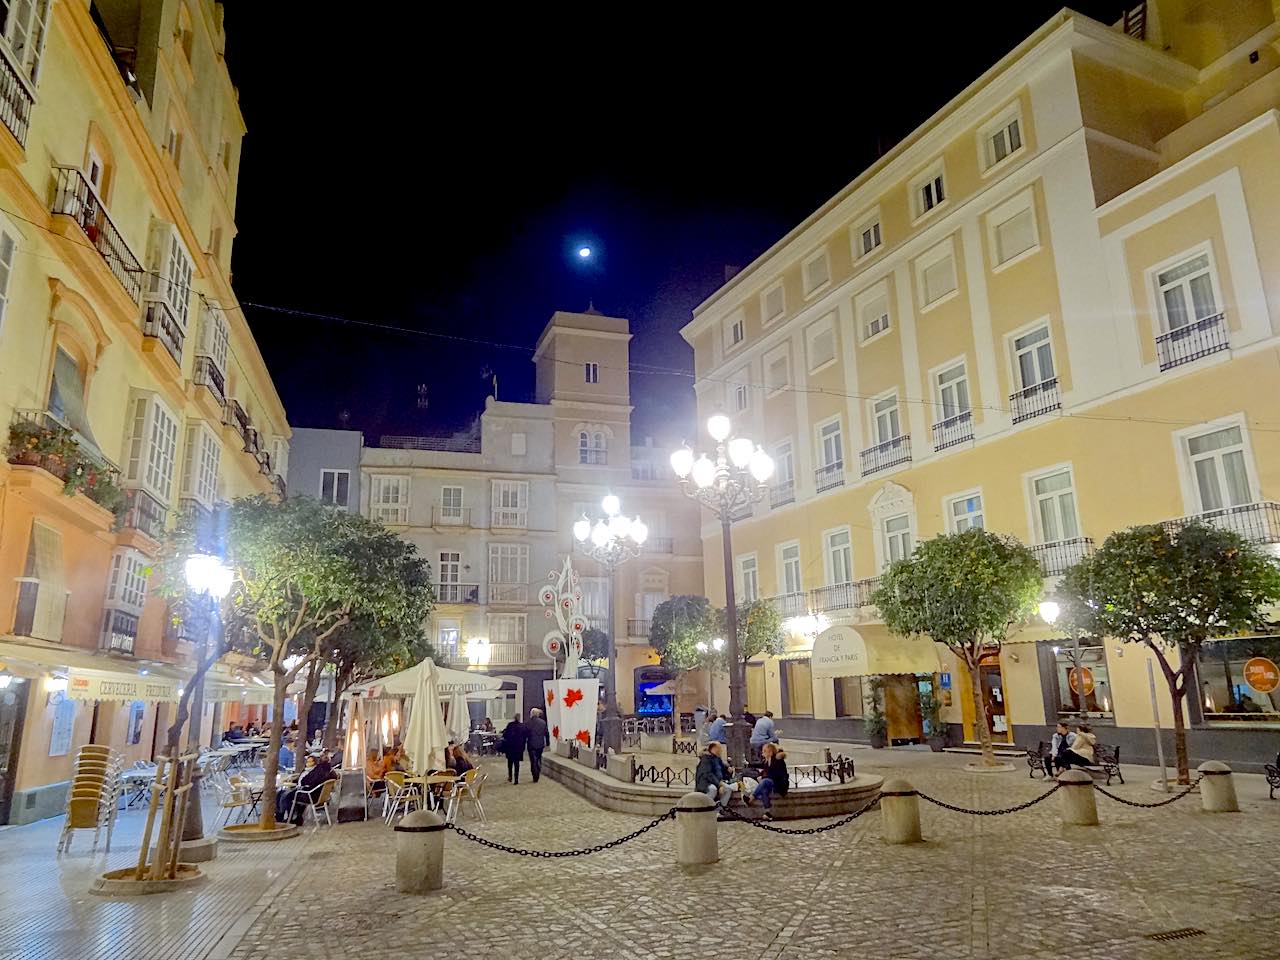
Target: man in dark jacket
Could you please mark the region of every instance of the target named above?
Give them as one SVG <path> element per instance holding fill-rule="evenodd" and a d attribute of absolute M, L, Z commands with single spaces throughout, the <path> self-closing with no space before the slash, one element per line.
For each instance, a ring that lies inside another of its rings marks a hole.
<path fill-rule="evenodd" d="M 521 719 L 520 715 L 516 714 L 513 718 L 504 728 L 502 733 L 501 748 L 507 759 L 508 773 L 508 781 L 514 784 L 518 784 L 521 762 L 528 739 L 528 729 Z"/>
<path fill-rule="evenodd" d="M 283 821 L 292 809 L 294 825 L 301 826 L 306 806 L 320 794 L 314 789 L 326 781 L 338 778 L 338 774 L 333 770 L 327 754 L 322 751 L 313 751 L 311 755 L 315 763 L 304 773 L 296 787 L 279 791 L 277 795 L 277 822 Z M 300 789 L 307 792 L 302 793 L 295 806 L 294 800 Z"/>
<path fill-rule="evenodd" d="M 717 741 L 710 741 L 707 750 L 700 758 L 695 775 L 695 788 L 698 792 L 705 793 L 723 809 L 728 803 L 732 794 L 732 789 L 728 781 L 731 775 L 729 768 L 720 755 L 722 745 Z"/>
<path fill-rule="evenodd" d="M 530 719 L 527 724 L 527 747 L 533 782 L 539 782 L 542 766 L 542 755 L 544 750 L 549 744 L 549 735 L 548 726 L 540 708 L 533 708 L 530 712 Z"/>

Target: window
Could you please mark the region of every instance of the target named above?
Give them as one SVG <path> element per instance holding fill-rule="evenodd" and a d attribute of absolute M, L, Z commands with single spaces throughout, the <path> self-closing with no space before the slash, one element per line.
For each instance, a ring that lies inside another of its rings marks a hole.
<path fill-rule="evenodd" d="M 490 614 L 488 618 L 489 632 L 489 639 L 492 644 L 506 644 L 525 645 L 525 614 Z"/>
<path fill-rule="evenodd" d="M 131 745 L 136 745 L 140 743 L 142 738 L 142 731 L 146 708 L 145 701 L 135 700 L 130 703 L 126 742 Z"/>
<path fill-rule="evenodd" d="M 447 521 L 460 522 L 464 519 L 463 504 L 463 486 L 442 486 L 440 503 L 441 519 Z"/>
<path fill-rule="evenodd" d="M 786 701 L 783 712 L 787 715 L 813 715 L 813 686 L 810 660 L 789 660 L 783 663 L 785 682 Z"/>
<path fill-rule="evenodd" d="M 585 383 L 592 384 L 598 383 L 599 372 L 598 369 L 598 363 L 594 362 L 586 362 L 584 365 L 584 377 Z"/>
<path fill-rule="evenodd" d="M 347 507 L 349 503 L 349 488 L 350 474 L 349 470 L 321 469 L 320 501 L 327 504 L 340 507 Z"/>
<path fill-rule="evenodd" d="M 981 493 L 972 493 L 953 498 L 948 503 L 947 510 L 951 531 L 955 533 L 960 533 L 970 529 L 984 529 L 984 517 Z"/>
<path fill-rule="evenodd" d="M 132 484 L 141 486 L 166 505 L 170 502 L 177 443 L 177 422 L 165 407 L 155 397 L 136 397 L 131 400 L 131 437 L 125 478 Z"/>
<path fill-rule="evenodd" d="M 2 329 L 8 301 L 8 289 L 14 262 L 15 244 L 13 237 L 6 231 L 0 230 L 0 329 Z"/>
<path fill-rule="evenodd" d="M 9 0 L 0 4 L 0 15 L 4 16 L 4 37 L 13 55 L 13 59 L 34 85 L 38 82 L 40 64 L 44 49 L 50 0 Z"/>
<path fill-rule="evenodd" d="M 194 498 L 207 507 L 212 507 L 217 498 L 221 448 L 216 435 L 207 424 L 198 421 L 188 423 L 185 437 L 182 488 L 182 496 Z"/>
<path fill-rule="evenodd" d="M 789 384 L 789 369 L 788 356 L 786 352 L 781 352 L 768 359 L 766 363 L 766 384 L 768 393 L 772 395 L 786 388 Z"/>
<path fill-rule="evenodd" d="M 750 554 L 739 558 L 740 602 L 749 603 L 759 599 L 759 587 L 757 558 L 755 554 Z"/>
<path fill-rule="evenodd" d="M 800 547 L 798 543 L 790 543 L 779 548 L 779 591 L 784 595 L 798 594 L 803 591 L 801 574 Z"/>
<path fill-rule="evenodd" d="M 459 657 L 462 644 L 462 620 L 455 618 L 439 618 L 437 622 L 437 637 L 435 646 L 440 653 L 450 659 L 455 659 Z"/>
<path fill-rule="evenodd" d="M 802 270 L 805 296 L 812 295 L 827 286 L 830 280 L 830 270 L 827 252 L 823 250 L 812 256 L 804 262 Z"/>
<path fill-rule="evenodd" d="M 56 351 L 47 409 L 56 418 L 87 439 L 92 440 L 92 433 L 90 429 L 85 408 L 86 387 L 83 373 L 74 358 L 59 346 Z"/>
<path fill-rule="evenodd" d="M 946 198 L 943 167 L 941 161 L 912 182 L 913 210 L 915 219 L 919 219 L 942 204 Z"/>
<path fill-rule="evenodd" d="M 527 584 L 529 580 L 529 548 L 527 544 L 491 543 L 489 547 L 489 564 L 488 583 L 493 584 Z"/>
<path fill-rule="evenodd" d="M 581 431 L 579 435 L 579 464 L 605 464 L 607 460 L 607 445 L 603 432 Z"/>
<path fill-rule="evenodd" d="M 210 304 L 202 311 L 198 353 L 212 359 L 219 372 L 225 375 L 228 371 L 229 329 L 223 311 L 215 304 Z"/>
<path fill-rule="evenodd" d="M 957 289 L 956 271 L 951 241 L 947 240 L 922 256 L 917 264 L 920 297 L 923 305 L 927 307 L 940 301 Z"/>
<path fill-rule="evenodd" d="M 231 165 L 231 145 L 229 141 L 224 139 L 220 144 L 218 156 L 225 173 L 230 173 Z"/>
<path fill-rule="evenodd" d="M 271 458 L 273 466 L 273 472 L 282 479 L 288 479 L 289 445 L 287 440 L 282 437 L 274 437 L 272 443 Z"/>
<path fill-rule="evenodd" d="M 806 336 L 808 352 L 809 372 L 815 372 L 833 362 L 836 356 L 835 335 L 831 318 L 827 317 L 810 326 L 806 331 Z"/>
<path fill-rule="evenodd" d="M 834 680 L 834 701 L 836 717 L 862 717 L 864 713 L 863 686 L 861 677 L 841 677 Z"/>
<path fill-rule="evenodd" d="M 189 307 L 192 289 L 193 267 L 175 227 L 168 223 L 154 222 L 152 229 L 149 268 L 151 272 L 148 289 L 149 299 L 162 301 L 168 305 L 181 328 L 185 331 L 188 325 Z"/>
<path fill-rule="evenodd" d="M 859 314 L 864 342 L 869 340 L 890 329 L 890 320 L 888 296 L 886 291 L 874 295 L 859 305 Z"/>
<path fill-rule="evenodd" d="M 994 225 L 995 252 L 997 264 L 1003 264 L 1023 253 L 1037 246 L 1038 242 L 1034 211 L 1031 207 L 1026 207 Z"/>
<path fill-rule="evenodd" d="M 180 8 L 175 39 L 182 54 L 189 65 L 192 61 L 194 38 L 191 16 L 187 7 L 184 5 Z"/>
<path fill-rule="evenodd" d="M 774 450 L 775 473 L 774 477 L 775 483 L 780 484 L 792 483 L 794 479 L 794 461 L 792 441 L 787 439 L 776 443 Z"/>
<path fill-rule="evenodd" d="M 1079 648 L 1080 661 L 1079 666 L 1081 675 L 1077 676 L 1076 647 L 1071 643 L 1053 648 L 1058 696 L 1058 711 L 1060 715 L 1078 716 L 1081 708 L 1080 698 L 1083 693 L 1085 711 L 1095 717 L 1110 717 L 1113 712 L 1105 648 L 1099 643 L 1088 643 L 1081 641 Z"/>
<path fill-rule="evenodd" d="M 744 342 L 745 338 L 745 314 L 741 308 L 730 315 L 726 323 L 726 348 L 731 349 Z"/>
<path fill-rule="evenodd" d="M 585 577 L 580 579 L 579 583 L 583 599 L 583 614 L 587 619 L 590 626 L 608 632 L 608 579 L 600 577 Z"/>
<path fill-rule="evenodd" d="M 1193 474 L 1200 512 L 1208 512 L 1253 502 L 1241 427 L 1233 426 L 1188 438 L 1186 443 Z"/>
<path fill-rule="evenodd" d="M 982 135 L 984 168 L 989 169 L 1016 153 L 1023 147 L 1019 118 L 1016 112 L 998 119 L 994 125 L 985 126 Z"/>
<path fill-rule="evenodd" d="M 912 540 L 909 515 L 904 514 L 884 519 L 883 528 L 885 543 L 885 557 L 887 565 L 909 557 L 912 551 Z"/>
<path fill-rule="evenodd" d="M 962 361 L 936 374 L 937 397 L 941 415 L 940 419 L 944 421 L 968 412 L 970 408 L 969 390 L 965 365 Z"/>
<path fill-rule="evenodd" d="M 176 167 L 179 162 L 179 153 L 181 146 L 181 135 L 178 131 L 175 125 L 171 122 L 167 129 L 164 146 L 163 149 L 170 157 Z"/>
<path fill-rule="evenodd" d="M 1166 330 L 1172 331 L 1220 313 L 1208 253 L 1201 253 L 1158 273 L 1156 279 L 1159 295 L 1160 309 Z"/>
<path fill-rule="evenodd" d="M 1253 686 L 1259 677 L 1245 670 L 1253 658 L 1264 657 L 1275 661 L 1275 652 L 1266 639 L 1250 638 L 1244 639 L 1217 640 L 1204 647 L 1199 674 L 1202 685 L 1203 702 L 1206 719 L 1263 721 L 1273 723 L 1280 719 L 1280 700 L 1274 692 L 1265 693 Z M 1253 663 L 1252 668 L 1265 668 L 1265 664 Z"/>
<path fill-rule="evenodd" d="M 446 603 L 457 603 L 463 601 L 463 591 L 460 585 L 461 561 L 461 553 L 453 551 L 440 551 L 439 555 L 439 572 L 438 577 L 440 601 Z"/>
<path fill-rule="evenodd" d="M 731 384 L 732 409 L 736 412 L 742 412 L 748 410 L 750 405 L 749 371 L 743 370 L 736 375 L 735 382 Z"/>
<path fill-rule="evenodd" d="M 23 577 L 19 578 L 17 607 L 14 624 L 14 634 L 57 642 L 61 641 L 68 592 L 65 587 L 61 538 L 59 530 L 36 521 L 32 525 L 32 529 Z"/>
<path fill-rule="evenodd" d="M 844 529 L 827 533 L 826 538 L 827 576 L 829 584 L 841 584 L 853 582 L 850 530 Z"/>
<path fill-rule="evenodd" d="M 1032 492 L 1036 517 L 1037 530 L 1041 544 L 1076 538 L 1079 534 L 1074 497 L 1073 482 L 1069 469 L 1061 469 L 1032 479 Z"/>
<path fill-rule="evenodd" d="M 147 560 L 139 553 L 131 549 L 123 548 L 114 552 L 106 599 L 108 603 L 128 609 L 136 613 L 141 611 L 145 600 Z"/>
<path fill-rule="evenodd" d="M 872 401 L 873 433 L 877 443 L 885 443 L 897 438 L 901 435 L 901 428 L 898 398 L 895 394 Z"/>
<path fill-rule="evenodd" d="M 781 317 L 785 311 L 785 292 L 781 282 L 779 282 L 764 292 L 761 299 L 762 303 L 761 309 L 763 322 L 767 324 Z"/>
<path fill-rule="evenodd" d="M 877 214 L 864 221 L 854 228 L 854 247 L 855 259 L 866 256 L 881 246 L 882 239 L 880 216 Z"/>
<path fill-rule="evenodd" d="M 527 528 L 528 486 L 527 481 L 493 480 L 491 489 L 492 501 L 491 525 L 500 527 L 519 528 Z"/>
<path fill-rule="evenodd" d="M 1044 326 L 1016 338 L 1013 344 L 1017 374 L 1022 389 L 1029 389 L 1055 379 L 1055 371 L 1048 327 Z"/>
<path fill-rule="evenodd" d="M 843 447 L 841 421 L 837 418 L 820 426 L 818 431 L 819 437 L 819 448 L 821 459 L 821 466 L 837 466 L 843 464 Z"/>
<path fill-rule="evenodd" d="M 409 509 L 409 476 L 382 476 L 376 475 L 372 477 L 371 494 L 371 513 L 374 518 L 388 524 L 407 524 Z"/>

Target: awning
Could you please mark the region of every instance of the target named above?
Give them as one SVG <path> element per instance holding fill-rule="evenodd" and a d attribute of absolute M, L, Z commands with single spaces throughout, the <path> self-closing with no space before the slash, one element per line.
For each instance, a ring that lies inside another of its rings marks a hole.
<path fill-rule="evenodd" d="M 807 659 L 811 656 L 811 649 L 795 649 L 787 650 L 775 655 L 762 652 L 754 655 L 748 659 L 747 663 L 763 663 L 770 660 L 779 661 L 783 661 Z"/>
<path fill-rule="evenodd" d="M 814 679 L 899 674 L 933 674 L 941 670 L 935 642 L 926 637 L 905 637 L 894 634 L 882 626 L 870 625 L 857 628 L 841 625 L 828 628 L 816 637 L 811 655 L 812 675 Z"/>
<path fill-rule="evenodd" d="M 1039 623 L 1032 623 L 1011 634 L 1005 639 L 1004 643 L 1034 643 L 1042 641 L 1051 641 L 1056 644 L 1065 644 L 1071 641 L 1062 628 Z"/>
<path fill-rule="evenodd" d="M 502 687 L 502 680 L 484 674 L 455 670 L 436 666 L 435 671 L 438 694 L 442 697 L 450 696 L 455 692 L 464 692 L 470 700 L 493 699 Z M 343 697 L 358 695 L 376 698 L 385 696 L 400 697 L 412 696 L 416 693 L 418 675 L 422 667 L 421 663 L 402 671 L 380 678 L 353 685 L 344 692 Z"/>

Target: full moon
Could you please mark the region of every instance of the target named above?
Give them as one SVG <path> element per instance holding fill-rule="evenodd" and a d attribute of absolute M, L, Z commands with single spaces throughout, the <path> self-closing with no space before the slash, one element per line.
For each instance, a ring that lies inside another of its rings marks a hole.
<path fill-rule="evenodd" d="M 591 256 L 592 252 L 591 248 L 588 246 L 584 246 L 579 248 L 577 252 L 579 257 L 583 259 L 587 259 Z"/>

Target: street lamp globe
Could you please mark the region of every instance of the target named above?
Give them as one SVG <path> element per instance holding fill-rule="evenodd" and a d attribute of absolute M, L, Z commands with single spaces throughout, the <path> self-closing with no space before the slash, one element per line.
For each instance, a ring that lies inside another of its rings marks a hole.
<path fill-rule="evenodd" d="M 585 515 L 573 523 L 573 534 L 576 540 L 580 542 L 584 542 L 590 537 L 592 528 L 590 521 Z"/>
<path fill-rule="evenodd" d="M 695 648 L 699 653 L 706 654 L 709 649 L 707 643 L 704 641 L 699 641 L 695 643 Z"/>
<path fill-rule="evenodd" d="M 671 454 L 670 461 L 673 471 L 678 478 L 683 479 L 689 476 L 695 460 L 693 451 L 687 446 L 682 446 Z"/>
<path fill-rule="evenodd" d="M 620 514 L 611 515 L 608 522 L 609 531 L 611 535 L 618 538 L 626 537 L 630 533 L 631 519 Z"/>
<path fill-rule="evenodd" d="M 208 595 L 217 601 L 225 598 L 230 591 L 232 580 L 232 570 L 224 564 L 219 557 L 207 554 L 193 554 L 185 561 L 184 572 L 187 585 L 195 592 Z"/>
<path fill-rule="evenodd" d="M 610 539 L 610 533 L 607 524 L 602 520 L 598 520 L 594 526 L 591 533 L 591 542 L 598 547 L 603 547 Z"/>
<path fill-rule="evenodd" d="M 773 474 L 775 467 L 772 457 L 760 447 L 756 447 L 749 460 L 749 470 L 755 480 L 761 484 L 766 483 Z"/>
<path fill-rule="evenodd" d="M 708 488 L 714 483 L 716 475 L 716 465 L 704 455 L 694 463 L 691 472 L 694 483 L 700 488 Z"/>
<path fill-rule="evenodd" d="M 729 441 L 727 448 L 729 458 L 736 468 L 747 468 L 754 451 L 754 443 L 749 438 L 737 437 Z"/>
<path fill-rule="evenodd" d="M 602 499 L 601 506 L 607 517 L 612 517 L 617 516 L 620 512 L 621 507 L 619 498 L 615 495 L 609 494 Z"/>
<path fill-rule="evenodd" d="M 637 544 L 643 545 L 647 539 L 648 535 L 648 527 L 638 517 L 631 523 L 630 530 L 630 537 Z"/>
<path fill-rule="evenodd" d="M 712 642 L 712 646 L 714 650 L 719 651 L 723 649 L 725 642 L 722 637 L 715 637 Z"/>
<path fill-rule="evenodd" d="M 1056 601 L 1050 600 L 1046 600 L 1039 603 L 1039 614 L 1042 620 L 1047 624 L 1052 625 L 1058 618 L 1060 611 L 1060 606 Z"/>
<path fill-rule="evenodd" d="M 715 414 L 708 419 L 707 424 L 707 429 L 712 438 L 718 443 L 723 442 L 729 435 L 732 429 L 731 422 L 727 416 L 723 414 Z"/>

